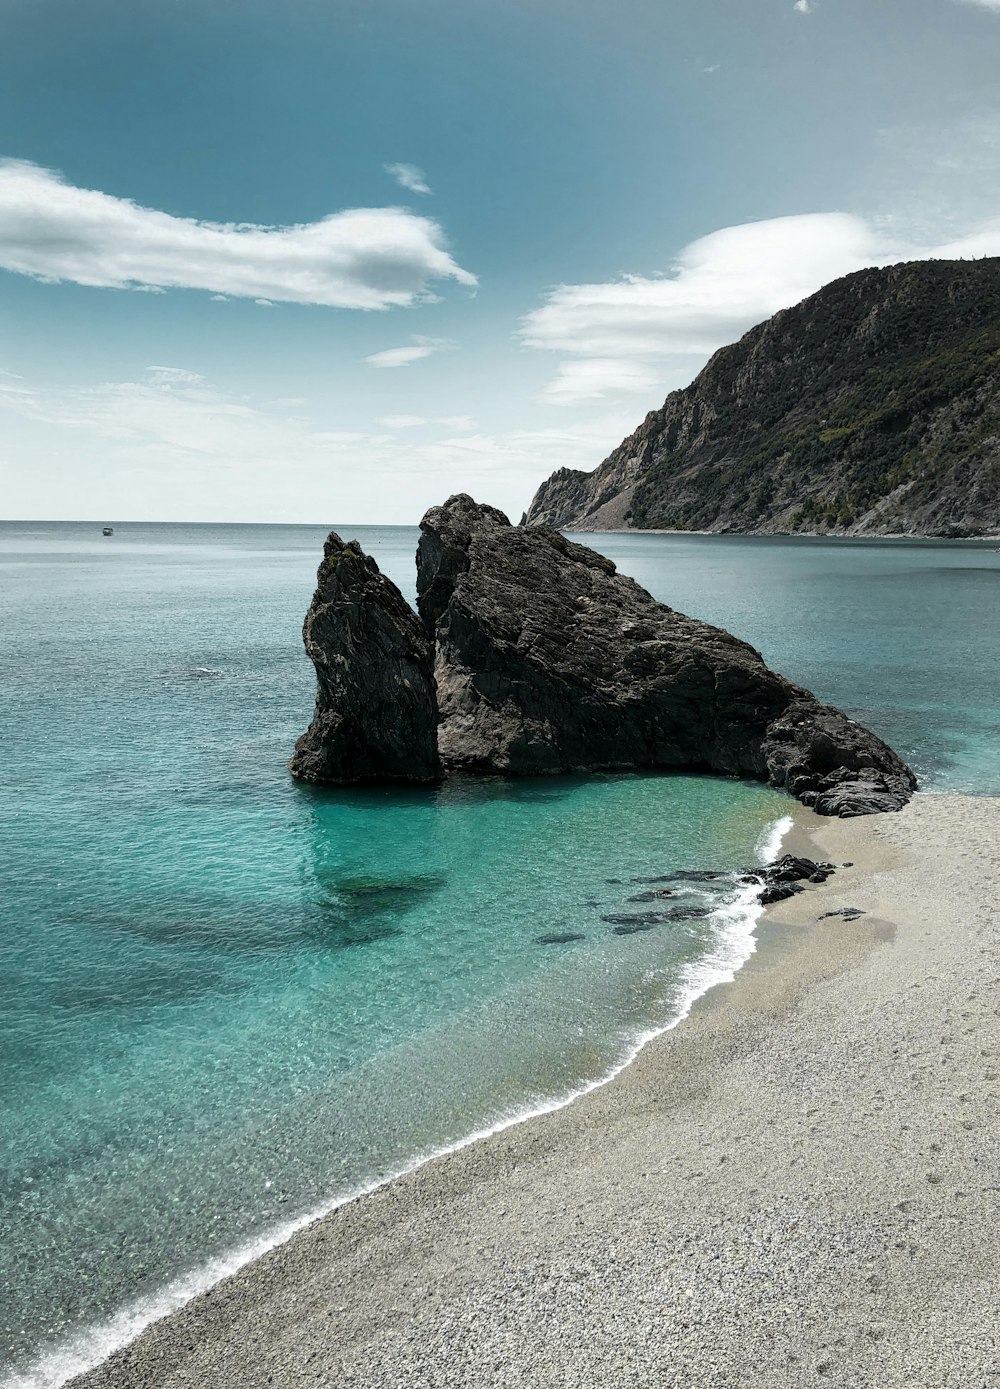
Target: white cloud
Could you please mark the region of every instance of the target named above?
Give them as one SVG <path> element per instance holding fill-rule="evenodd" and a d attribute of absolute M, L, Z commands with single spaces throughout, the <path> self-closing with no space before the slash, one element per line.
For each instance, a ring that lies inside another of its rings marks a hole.
<path fill-rule="evenodd" d="M 963 0 L 963 3 L 972 4 L 984 9 L 995 11 L 1000 11 L 1000 0 Z"/>
<path fill-rule="evenodd" d="M 584 358 L 561 363 L 557 377 L 544 389 L 543 398 L 556 404 L 573 404 L 586 400 L 601 399 L 626 393 L 654 393 L 660 378 L 654 367 L 641 362 L 610 358 Z"/>
<path fill-rule="evenodd" d="M 198 385 L 203 384 L 204 380 L 202 376 L 181 368 L 157 365 L 151 365 L 146 370 L 146 374 L 154 384 L 164 386 L 187 385 Z"/>
<path fill-rule="evenodd" d="M 376 369 L 388 369 L 406 366 L 432 355 L 434 348 L 427 346 L 414 345 L 388 349 L 370 355 L 364 358 L 365 362 Z"/>
<path fill-rule="evenodd" d="M 360 309 L 384 309 L 431 297 L 427 285 L 442 278 L 473 287 L 476 278 L 457 264 L 446 249 L 439 224 L 400 208 L 354 209 L 331 214 L 317 222 L 282 227 L 202 222 L 139 206 L 129 200 L 69 185 L 56 173 L 24 161 L 0 160 L 0 267 L 49 282 L 68 281 L 91 286 L 153 290 L 179 287 L 205 290 L 229 296 Z"/>
<path fill-rule="evenodd" d="M 6 514 L 14 516 L 72 515 L 83 519 L 262 520 L 326 523 L 415 523 L 426 509 L 456 491 L 471 491 L 517 517 L 542 476 L 558 466 L 594 467 L 634 424 L 632 409 L 568 428 L 481 434 L 466 416 L 422 417 L 430 437 L 401 439 L 390 431 L 392 416 L 379 422 L 380 429 L 346 428 L 336 419 L 322 421 L 229 393 L 179 366 L 147 369 L 138 379 L 68 387 L 23 382 L 12 374 L 0 378 L 18 385 L 18 393 L 0 391 L 4 448 L 0 458 L 0 489 Z"/>
<path fill-rule="evenodd" d="M 411 414 L 388 415 L 378 419 L 378 423 L 385 428 L 394 431 L 404 429 L 442 426 L 453 430 L 466 431 L 475 429 L 475 421 L 472 417 L 463 415 L 455 416 L 426 417 Z"/>
<path fill-rule="evenodd" d="M 390 163 L 383 166 L 386 172 L 396 180 L 398 184 L 409 191 L 423 195 L 429 195 L 432 191 L 426 181 L 425 175 L 419 167 L 406 163 Z"/>
<path fill-rule="evenodd" d="M 367 356 L 363 359 L 368 365 L 378 369 L 388 369 L 408 366 L 415 362 L 426 358 L 440 350 L 453 347 L 454 343 L 447 339 L 439 339 L 423 337 L 415 337 L 411 345 L 390 348 Z"/>
<path fill-rule="evenodd" d="M 703 72 L 707 74 L 713 74 L 719 71 L 721 67 L 721 64 L 717 63 L 703 67 Z"/>
<path fill-rule="evenodd" d="M 0 368 L 0 393 L 4 393 L 8 396 L 30 397 L 33 393 L 32 389 L 24 384 L 24 376 Z"/>
<path fill-rule="evenodd" d="M 804 14 L 810 14 L 817 8 L 815 0 L 796 0 L 793 8 L 796 12 Z"/>
<path fill-rule="evenodd" d="M 655 380 L 669 387 L 686 384 L 711 353 L 779 310 L 800 301 L 829 281 L 863 267 L 919 258 L 1000 254 L 1000 221 L 933 249 L 902 244 L 857 217 L 837 212 L 786 217 L 723 229 L 690 244 L 679 256 L 671 275 L 658 278 L 631 276 L 605 283 L 560 286 L 551 292 L 542 306 L 522 320 L 521 337 L 526 346 L 561 353 L 567 358 L 543 394 L 552 403 L 571 403 L 642 389 Z"/>

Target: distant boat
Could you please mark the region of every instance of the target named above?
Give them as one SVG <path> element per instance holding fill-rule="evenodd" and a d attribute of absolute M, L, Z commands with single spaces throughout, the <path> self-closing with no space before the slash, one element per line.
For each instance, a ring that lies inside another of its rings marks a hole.
<path fill-rule="evenodd" d="M 104 536 L 109 536 L 113 535 L 113 528 L 110 526 L 105 526 L 102 532 Z"/>

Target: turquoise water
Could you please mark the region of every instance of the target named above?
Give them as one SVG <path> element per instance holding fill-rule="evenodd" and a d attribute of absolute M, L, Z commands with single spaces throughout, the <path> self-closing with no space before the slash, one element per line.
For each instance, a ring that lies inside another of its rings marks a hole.
<path fill-rule="evenodd" d="M 789 802 L 763 787 L 689 776 L 461 782 L 436 790 L 323 791 L 292 784 L 283 764 L 311 712 L 313 679 L 298 636 L 325 530 L 312 527 L 119 526 L 107 541 L 93 525 L 0 525 L 3 745 L 0 1097 L 0 1362 L 8 1375 L 48 1354 L 20 1383 L 51 1384 L 122 1334 L 109 1320 L 126 1304 L 140 1321 L 172 1279 L 206 1280 L 205 1263 L 484 1127 L 572 1093 L 628 1058 L 638 1038 L 678 1017 L 695 993 L 745 958 L 751 916 L 728 878 L 688 894 L 712 914 L 623 936 L 601 917 L 631 912 L 639 880 L 683 868 L 734 869 L 746 863 Z M 930 786 L 998 794 L 999 559 L 987 547 L 603 536 L 596 542 L 662 599 L 750 638 L 777 668 L 870 722 L 909 757 Z M 346 527 L 412 595 L 414 530 Z"/>
<path fill-rule="evenodd" d="M 834 540 L 776 537 L 692 537 L 643 535 L 580 536 L 616 560 L 620 568 L 675 608 L 727 628 L 759 648 L 772 667 L 874 728 L 913 766 L 925 788 L 1000 796 L 1000 553 L 984 542 Z"/>

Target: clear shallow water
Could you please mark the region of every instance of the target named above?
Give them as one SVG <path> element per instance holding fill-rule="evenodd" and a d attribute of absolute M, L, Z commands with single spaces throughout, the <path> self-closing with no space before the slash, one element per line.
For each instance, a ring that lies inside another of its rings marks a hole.
<path fill-rule="evenodd" d="M 462 783 L 434 791 L 324 792 L 292 784 L 283 765 L 312 708 L 312 675 L 298 640 L 324 528 L 120 526 L 108 541 L 91 525 L 0 525 L 3 744 L 0 1093 L 0 1365 L 23 1365 L 38 1348 L 261 1233 L 507 1116 L 574 1091 L 626 1058 L 638 1037 L 675 1017 L 701 982 L 738 964 L 747 951 L 747 914 L 735 902 L 714 916 L 620 937 L 601 916 L 635 910 L 636 879 L 687 867 L 729 869 L 743 865 L 789 802 L 762 787 L 702 778 L 629 777 Z M 662 599 L 750 638 L 779 670 L 866 718 L 937 787 L 1000 792 L 997 752 L 998 558 L 982 547 L 600 536 L 599 545 Z M 408 593 L 412 591 L 414 530 L 362 528 L 352 531 Z M 553 946 L 537 938 L 565 932 L 583 938 Z"/>
<path fill-rule="evenodd" d="M 773 668 L 874 728 L 915 769 L 924 788 L 1000 795 L 1000 554 L 984 542 L 834 540 L 775 537 L 711 537 L 607 534 L 580 538 L 615 559 L 621 569 L 673 607 L 725 627 L 757 647 Z"/>

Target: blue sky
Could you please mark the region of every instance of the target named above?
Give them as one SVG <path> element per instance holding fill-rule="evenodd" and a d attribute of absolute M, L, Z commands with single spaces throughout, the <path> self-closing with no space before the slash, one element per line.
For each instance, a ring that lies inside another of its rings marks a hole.
<path fill-rule="evenodd" d="M 516 514 L 554 466 L 592 467 L 722 343 L 831 278 L 863 265 L 927 255 L 1000 254 L 1000 0 L 505 0 L 273 0 L 2 0 L 0 19 L 0 464 L 6 517 L 409 522 L 453 490 L 467 490 Z"/>

